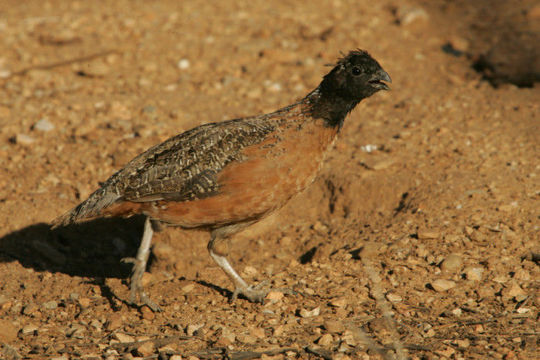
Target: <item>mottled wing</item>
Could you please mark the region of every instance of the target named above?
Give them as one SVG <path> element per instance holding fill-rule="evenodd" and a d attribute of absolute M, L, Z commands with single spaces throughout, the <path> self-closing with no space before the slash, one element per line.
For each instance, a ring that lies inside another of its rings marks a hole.
<path fill-rule="evenodd" d="M 185 201 L 204 198 L 219 192 L 219 186 L 217 182 L 217 175 L 230 161 L 241 161 L 241 150 L 248 146 L 262 142 L 270 132 L 274 131 L 275 125 L 253 118 L 251 119 L 238 119 L 225 122 L 208 124 L 176 136 L 150 149 L 134 159 L 108 181 L 118 195 L 125 200 L 136 202 L 141 202 L 163 200 Z"/>

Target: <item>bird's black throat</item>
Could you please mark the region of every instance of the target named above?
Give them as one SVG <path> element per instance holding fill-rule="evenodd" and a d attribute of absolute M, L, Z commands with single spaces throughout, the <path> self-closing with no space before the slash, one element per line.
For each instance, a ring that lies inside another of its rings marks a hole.
<path fill-rule="evenodd" d="M 341 128 L 348 113 L 353 110 L 356 105 L 362 100 L 360 99 L 355 99 L 347 98 L 331 92 L 327 92 L 321 87 L 319 87 L 308 95 L 307 98 L 311 106 L 311 113 L 314 118 L 323 119 L 327 127 L 336 127 Z"/>

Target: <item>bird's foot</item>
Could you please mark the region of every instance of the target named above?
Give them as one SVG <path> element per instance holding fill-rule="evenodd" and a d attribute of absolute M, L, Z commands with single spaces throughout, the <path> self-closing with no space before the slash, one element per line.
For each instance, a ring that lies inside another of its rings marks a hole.
<path fill-rule="evenodd" d="M 142 277 L 145 270 L 144 266 L 137 258 L 127 257 L 120 260 L 125 263 L 130 263 L 134 264 L 130 281 L 130 295 L 129 299 L 128 304 L 132 306 L 137 307 L 146 305 L 154 312 L 160 312 L 163 310 L 156 303 L 152 301 L 149 297 L 143 290 L 142 281 Z M 140 299 L 140 303 L 137 302 L 137 297 Z"/>
<path fill-rule="evenodd" d="M 236 287 L 231 297 L 230 302 L 232 303 L 237 299 L 238 295 L 242 295 L 250 301 L 254 303 L 263 303 L 268 293 L 273 292 L 280 292 L 285 294 L 294 295 L 298 294 L 294 290 L 286 288 L 268 288 L 262 289 L 270 283 L 266 280 L 254 286 L 250 285 L 246 287 Z"/>
<path fill-rule="evenodd" d="M 261 289 L 267 285 L 268 285 L 268 281 L 266 280 L 254 286 L 252 285 L 241 287 L 237 286 L 234 291 L 231 297 L 230 302 L 232 303 L 237 299 L 238 295 L 242 295 L 252 302 L 257 303 L 264 303 L 264 300 L 270 289 Z"/>

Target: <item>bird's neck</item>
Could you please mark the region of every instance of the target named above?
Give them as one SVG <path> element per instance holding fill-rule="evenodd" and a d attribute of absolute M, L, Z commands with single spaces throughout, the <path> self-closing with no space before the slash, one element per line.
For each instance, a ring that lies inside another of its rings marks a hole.
<path fill-rule="evenodd" d="M 325 126 L 338 128 L 338 130 L 342 127 L 344 120 L 348 113 L 353 110 L 360 100 L 356 100 L 346 99 L 336 94 L 324 91 L 324 87 L 319 86 L 313 91 L 307 95 L 305 99 L 309 105 L 312 116 L 317 119 L 323 119 Z"/>

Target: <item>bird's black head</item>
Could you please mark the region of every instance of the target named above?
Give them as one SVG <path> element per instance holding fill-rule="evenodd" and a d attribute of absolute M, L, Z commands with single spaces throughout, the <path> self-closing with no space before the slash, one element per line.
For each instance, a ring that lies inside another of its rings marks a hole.
<path fill-rule="evenodd" d="M 359 50 L 350 51 L 348 55 L 340 59 L 333 69 L 326 75 L 320 85 L 320 89 L 324 95 L 331 96 L 336 96 L 346 101 L 351 101 L 356 103 L 372 95 L 380 90 L 389 90 L 389 86 L 383 82 L 391 82 L 391 78 L 383 69 L 378 62 L 369 55 L 366 51 Z"/>

